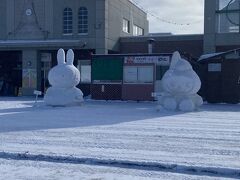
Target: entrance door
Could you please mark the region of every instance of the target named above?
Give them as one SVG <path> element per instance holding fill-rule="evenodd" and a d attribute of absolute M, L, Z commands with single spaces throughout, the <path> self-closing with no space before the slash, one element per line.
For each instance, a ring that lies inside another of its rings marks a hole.
<path fill-rule="evenodd" d="M 17 96 L 20 92 L 20 91 L 22 84 L 22 55 L 21 51 L 3 51 L 1 52 L 0 53 L 0 96 Z"/>
<path fill-rule="evenodd" d="M 211 103 L 222 103 L 220 102 L 229 103 L 239 103 L 240 101 L 240 61 L 235 59 L 236 60 L 232 60 L 228 59 L 226 60 L 225 60 L 221 63 L 209 63 L 208 65 L 207 88 L 207 101 Z"/>
<path fill-rule="evenodd" d="M 222 76 L 221 72 L 208 72 L 207 79 L 207 85 L 206 100 L 210 103 L 221 103 L 222 101 Z"/>
<path fill-rule="evenodd" d="M 222 63 L 209 63 L 208 66 L 207 81 L 207 85 L 206 100 L 210 103 L 218 103 L 222 102 Z"/>
<path fill-rule="evenodd" d="M 240 101 L 240 60 L 236 60 L 226 60 L 223 62 L 223 66 L 222 73 L 223 73 L 222 80 L 222 94 L 223 102 L 230 103 L 239 103 Z"/>
<path fill-rule="evenodd" d="M 41 90 L 44 94 L 46 91 L 46 90 L 49 86 L 48 78 L 48 74 L 52 66 L 52 57 L 51 53 L 41 53 Z"/>

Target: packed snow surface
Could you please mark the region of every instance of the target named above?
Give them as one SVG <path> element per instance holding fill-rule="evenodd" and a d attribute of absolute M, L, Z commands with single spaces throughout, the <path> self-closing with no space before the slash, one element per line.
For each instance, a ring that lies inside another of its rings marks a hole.
<path fill-rule="evenodd" d="M 87 100 L 81 107 L 53 107 L 45 106 L 43 100 L 34 105 L 34 99 L 22 98 L 0 98 L 0 179 L 102 179 L 129 179 L 133 180 L 152 179 L 236 179 L 240 179 L 240 104 L 234 105 L 220 104 L 216 105 L 204 104 L 197 112 L 169 112 L 162 109 L 156 112 L 156 102 L 146 102 L 138 103 L 134 102 L 102 101 Z"/>

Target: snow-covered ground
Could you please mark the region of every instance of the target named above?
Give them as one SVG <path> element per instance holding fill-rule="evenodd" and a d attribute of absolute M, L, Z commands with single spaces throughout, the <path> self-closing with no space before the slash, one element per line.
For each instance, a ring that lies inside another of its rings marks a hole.
<path fill-rule="evenodd" d="M 233 178 L 240 179 L 240 105 L 228 105 L 224 104 L 214 105 L 205 104 L 199 111 L 188 113 L 178 112 L 156 111 L 156 104 L 152 102 L 137 103 L 133 102 L 123 102 L 87 101 L 80 107 L 47 107 L 41 101 L 35 107 L 33 99 L 23 98 L 6 98 L 0 97 L 0 179 L 92 179 L 96 180 L 109 179 L 128 179 L 132 180 L 155 179 L 225 179 Z"/>

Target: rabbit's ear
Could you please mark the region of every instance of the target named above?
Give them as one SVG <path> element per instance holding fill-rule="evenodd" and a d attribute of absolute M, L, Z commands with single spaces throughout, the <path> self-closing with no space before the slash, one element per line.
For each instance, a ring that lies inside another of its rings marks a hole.
<path fill-rule="evenodd" d="M 65 53 L 63 49 L 62 48 L 58 50 L 57 56 L 57 60 L 59 65 L 61 64 L 65 64 Z"/>
<path fill-rule="evenodd" d="M 69 49 L 67 52 L 67 64 L 69 65 L 73 65 L 74 57 L 74 53 L 72 49 Z"/>
<path fill-rule="evenodd" d="M 170 69 L 174 69 L 177 63 L 181 58 L 181 56 L 179 52 L 177 51 L 175 51 L 172 56 L 171 62 Z"/>

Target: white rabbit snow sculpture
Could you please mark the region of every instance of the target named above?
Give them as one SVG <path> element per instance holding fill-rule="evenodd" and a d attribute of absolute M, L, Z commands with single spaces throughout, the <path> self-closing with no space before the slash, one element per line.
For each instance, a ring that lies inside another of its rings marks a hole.
<path fill-rule="evenodd" d="M 162 86 L 163 90 L 162 94 L 159 99 L 160 104 L 166 109 L 170 110 L 193 111 L 197 109 L 203 104 L 203 100 L 202 99 L 197 93 L 199 90 L 201 86 L 201 82 L 198 76 L 192 68 L 192 67 L 189 62 L 184 59 L 182 59 L 179 53 L 180 52 L 174 52 L 169 70 L 165 73 L 162 79 Z"/>
<path fill-rule="evenodd" d="M 71 48 L 68 50 L 66 58 L 67 60 L 65 63 L 65 53 L 63 49 L 59 49 L 57 54 L 57 58 L 58 64 L 50 70 L 48 77 L 49 83 L 53 86 L 49 88 L 48 88 L 44 97 L 44 100 L 47 105 L 54 106 L 64 106 L 76 104 L 83 102 L 83 94 L 81 90 L 75 87 L 80 81 L 80 73 L 78 69 L 73 65 L 74 57 L 74 53 Z"/>

